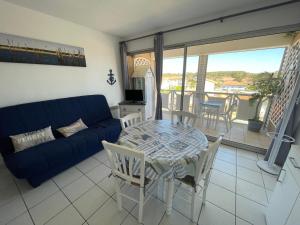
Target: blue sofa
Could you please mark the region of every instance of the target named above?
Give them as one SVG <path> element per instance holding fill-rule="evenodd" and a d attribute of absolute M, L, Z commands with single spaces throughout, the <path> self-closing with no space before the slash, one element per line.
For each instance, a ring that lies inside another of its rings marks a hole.
<path fill-rule="evenodd" d="M 33 187 L 37 187 L 43 182 L 50 178 L 103 149 L 101 141 L 106 140 L 110 142 L 116 142 L 121 131 L 120 121 L 117 119 L 113 119 L 108 105 L 106 99 L 103 95 L 92 95 L 37 102 L 0 108 L 0 150 L 6 165 L 16 178 L 26 178 Z M 52 125 L 52 130 L 56 140 L 45 143 L 14 153 L 14 149 L 9 136 L 36 130 Z M 80 117 L 88 128 L 77 133 L 67 138 L 63 137 L 56 129 L 70 124 L 79 119 Z"/>

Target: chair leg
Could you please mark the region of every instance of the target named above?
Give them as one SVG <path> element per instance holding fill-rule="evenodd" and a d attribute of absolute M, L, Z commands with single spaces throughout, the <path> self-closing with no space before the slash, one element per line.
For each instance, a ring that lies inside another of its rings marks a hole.
<path fill-rule="evenodd" d="M 216 130 L 217 126 L 217 122 L 218 114 L 215 113 L 214 116 L 214 127 Z"/>
<path fill-rule="evenodd" d="M 191 205 L 191 221 L 194 222 L 196 221 L 194 221 L 194 217 L 195 203 L 196 193 L 197 192 L 193 191 Z"/>
<path fill-rule="evenodd" d="M 161 191 L 159 183 L 161 182 L 159 181 L 158 180 L 157 189 L 157 195 L 156 193 L 157 197 L 158 199 L 160 196 Z"/>
<path fill-rule="evenodd" d="M 201 109 L 200 114 L 200 120 L 201 126 L 204 122 L 205 115 L 204 112 L 203 113 Z"/>
<path fill-rule="evenodd" d="M 230 115 L 229 120 L 229 124 L 231 130 L 232 127 L 232 120 Z"/>
<path fill-rule="evenodd" d="M 118 208 L 121 212 L 122 209 L 122 198 L 120 192 L 120 188 L 118 180 L 117 180 L 115 177 L 114 182 L 116 193 L 117 202 Z"/>
<path fill-rule="evenodd" d="M 211 114 L 207 113 L 207 128 L 209 128 L 210 124 L 210 115 Z"/>
<path fill-rule="evenodd" d="M 174 190 L 174 180 L 172 179 L 167 179 L 167 206 L 166 213 L 167 215 L 171 215 L 172 211 L 172 205 Z"/>
<path fill-rule="evenodd" d="M 204 207 L 206 200 L 206 192 L 208 187 L 209 181 L 209 174 L 208 174 L 205 179 L 204 182 L 203 192 L 202 199 L 202 204 Z"/>
<path fill-rule="evenodd" d="M 224 120 L 226 127 L 226 131 L 228 132 L 229 131 L 228 126 L 228 119 L 226 115 L 224 116 Z"/>
<path fill-rule="evenodd" d="M 157 186 L 157 197 L 160 198 L 161 196 L 161 200 L 164 200 L 164 180 L 165 179 L 161 178 L 160 179 Z"/>
<path fill-rule="evenodd" d="M 168 184 L 167 183 L 166 179 L 164 177 L 162 183 L 163 183 L 162 198 L 164 202 L 168 201 L 166 199 L 167 193 L 166 188 Z"/>
<path fill-rule="evenodd" d="M 220 115 L 219 110 L 217 111 L 216 122 L 215 128 L 216 130 L 219 122 L 220 117 L 219 119 Z"/>
<path fill-rule="evenodd" d="M 144 188 L 142 187 L 140 187 L 140 191 L 139 204 L 139 209 L 138 222 L 141 223 L 142 223 L 143 218 L 143 214 L 144 198 Z"/>

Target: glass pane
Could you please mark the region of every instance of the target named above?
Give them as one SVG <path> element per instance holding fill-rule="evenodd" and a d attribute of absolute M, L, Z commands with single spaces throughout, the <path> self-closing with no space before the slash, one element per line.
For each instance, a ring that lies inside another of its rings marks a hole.
<path fill-rule="evenodd" d="M 185 81 L 184 93 L 183 102 L 183 110 L 186 111 L 191 112 L 195 112 L 195 107 L 196 91 L 200 88 L 196 86 L 199 84 L 197 82 L 198 78 L 198 67 L 199 63 L 200 55 L 196 50 L 194 47 L 189 47 L 187 50 L 186 72 Z"/>
<path fill-rule="evenodd" d="M 189 55 L 189 51 L 187 57 L 186 70 L 185 87 L 185 91 L 196 91 L 197 83 L 198 64 L 199 60 L 199 55 Z"/>
<path fill-rule="evenodd" d="M 184 51 L 183 47 L 178 49 L 166 50 L 163 53 L 163 71 L 161 89 L 162 102 L 163 112 L 163 118 L 169 118 L 170 111 L 175 110 L 180 110 L 180 105 L 182 85 L 183 67 L 184 55 Z"/>

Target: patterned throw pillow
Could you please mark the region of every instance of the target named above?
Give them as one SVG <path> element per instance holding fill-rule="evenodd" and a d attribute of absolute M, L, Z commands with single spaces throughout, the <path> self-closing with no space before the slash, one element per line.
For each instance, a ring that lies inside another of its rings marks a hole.
<path fill-rule="evenodd" d="M 81 118 L 80 119 L 73 123 L 67 126 L 57 129 L 57 131 L 59 131 L 64 137 L 68 137 L 84 129 L 88 128 L 84 123 Z"/>
<path fill-rule="evenodd" d="M 36 146 L 36 145 L 50 141 L 55 139 L 52 132 L 51 127 L 50 125 L 49 127 L 35 131 L 25 133 L 11 136 L 10 137 L 12 141 L 15 151 L 16 152 L 17 152 L 21 151 L 30 147 Z"/>

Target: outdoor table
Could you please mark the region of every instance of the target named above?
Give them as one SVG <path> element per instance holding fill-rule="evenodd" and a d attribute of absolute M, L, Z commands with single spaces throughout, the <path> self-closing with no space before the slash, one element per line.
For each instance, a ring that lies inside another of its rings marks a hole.
<path fill-rule="evenodd" d="M 171 121 L 165 120 L 149 120 L 136 125 L 138 126 L 129 127 L 122 131 L 119 140 L 119 144 L 128 146 L 137 150 L 144 151 L 146 164 L 151 165 L 146 168 L 146 174 L 148 178 L 154 177 L 154 173 L 161 175 L 162 173 L 167 182 L 167 215 L 171 214 L 174 185 L 174 178 L 182 178 L 188 175 L 194 175 L 195 163 L 200 155 L 201 151 L 206 150 L 208 146 L 208 141 L 206 137 L 199 129 L 180 124 L 172 124 Z"/>
<path fill-rule="evenodd" d="M 215 128 L 216 128 L 219 121 L 219 119 L 220 111 L 224 104 L 224 102 L 215 100 L 207 100 L 209 101 L 201 102 L 200 101 L 200 105 L 207 110 L 204 112 L 207 113 L 208 118 L 207 121 L 207 126 L 208 128 L 211 122 L 212 116 L 216 116 Z"/>

